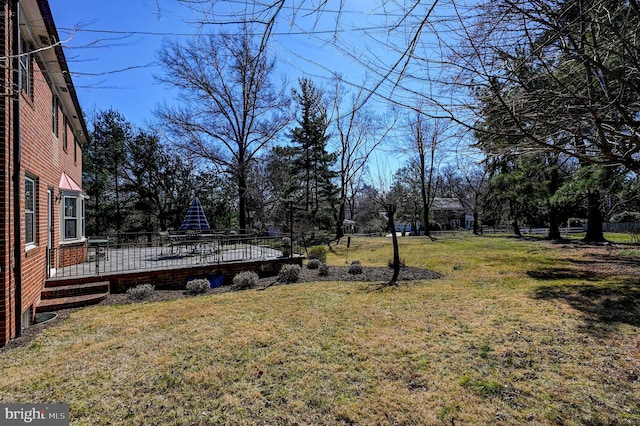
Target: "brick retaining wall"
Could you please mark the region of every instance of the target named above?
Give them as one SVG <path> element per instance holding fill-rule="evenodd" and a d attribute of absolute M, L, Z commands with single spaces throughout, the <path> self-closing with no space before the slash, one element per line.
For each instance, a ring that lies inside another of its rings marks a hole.
<path fill-rule="evenodd" d="M 240 272 L 251 271 L 258 273 L 261 277 L 277 275 L 283 264 L 295 264 L 302 266 L 303 257 L 295 257 L 251 262 L 243 262 L 225 263 L 217 265 L 212 265 L 189 267 L 167 270 L 151 270 L 132 272 L 126 272 L 107 275 L 78 278 L 56 279 L 52 281 L 74 284 L 98 281 L 109 281 L 111 293 L 123 293 L 128 289 L 141 284 L 152 284 L 157 289 L 172 289 L 177 290 L 184 289 L 188 280 L 199 278 L 209 278 L 220 275 L 224 275 L 224 285 L 231 284 L 233 277 Z"/>

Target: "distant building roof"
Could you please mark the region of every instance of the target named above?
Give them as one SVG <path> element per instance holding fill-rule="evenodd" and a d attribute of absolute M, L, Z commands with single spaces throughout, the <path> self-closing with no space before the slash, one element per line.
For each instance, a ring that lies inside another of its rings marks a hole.
<path fill-rule="evenodd" d="M 437 197 L 433 199 L 432 206 L 432 210 L 464 210 L 462 203 L 456 198 L 445 198 Z"/>

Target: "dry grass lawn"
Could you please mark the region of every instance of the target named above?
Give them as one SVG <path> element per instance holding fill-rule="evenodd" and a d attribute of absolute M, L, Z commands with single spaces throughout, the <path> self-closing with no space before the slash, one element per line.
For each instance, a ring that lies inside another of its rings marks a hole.
<path fill-rule="evenodd" d="M 75 311 L 66 322 L 48 329 L 24 347 L 0 353 L 0 403 L 54 402 L 70 404 L 73 425 L 355 424 L 446 425 L 541 424 L 593 425 L 608 424 L 640 425 L 640 250 L 629 244 L 592 247 L 570 242 L 560 244 L 495 237 L 456 236 L 430 240 L 421 238 L 401 238 L 401 256 L 407 265 L 425 267 L 444 274 L 443 279 L 411 282 L 384 289 L 373 283 L 324 282 L 274 286 L 264 291 L 233 292 L 171 301 L 93 307 Z M 391 256 L 389 239 L 353 239 L 348 258 L 360 260 L 366 266 L 385 265 Z M 347 254 L 343 244 L 332 247 L 329 263 L 344 265 Z M 624 243 L 622 236 L 610 236 Z"/>

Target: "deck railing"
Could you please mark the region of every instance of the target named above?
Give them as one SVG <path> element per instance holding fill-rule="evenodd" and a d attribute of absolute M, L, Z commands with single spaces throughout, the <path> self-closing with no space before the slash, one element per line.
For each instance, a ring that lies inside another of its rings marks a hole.
<path fill-rule="evenodd" d="M 49 250 L 50 265 L 48 277 L 68 277 L 98 275 L 136 271 L 163 269 L 219 264 L 227 262 L 237 262 L 263 260 L 297 255 L 301 252 L 299 245 L 292 246 L 288 240 L 280 237 L 210 233 L 133 233 L 96 237 L 90 237 L 81 245 L 62 246 Z"/>

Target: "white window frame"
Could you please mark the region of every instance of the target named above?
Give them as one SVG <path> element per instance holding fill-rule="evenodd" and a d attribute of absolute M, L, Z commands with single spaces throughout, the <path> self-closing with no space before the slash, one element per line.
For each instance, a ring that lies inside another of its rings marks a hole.
<path fill-rule="evenodd" d="M 63 198 L 61 204 L 62 213 L 61 216 L 61 235 L 65 242 L 76 241 L 84 239 L 85 226 L 84 197 L 78 193 L 63 193 Z M 74 212 L 67 210 L 67 200 L 74 200 Z M 74 226 L 68 230 L 73 229 L 75 235 L 71 236 L 67 232 L 67 223 L 74 223 Z M 75 213 L 74 215 L 70 215 L 67 213 Z"/>
<path fill-rule="evenodd" d="M 37 218 L 36 181 L 26 175 L 25 180 L 25 242 L 27 247 L 35 246 L 37 241 L 37 236 L 36 232 L 37 228 Z M 31 191 L 27 190 L 29 185 L 31 186 Z M 32 221 L 28 221 L 30 217 Z"/>

